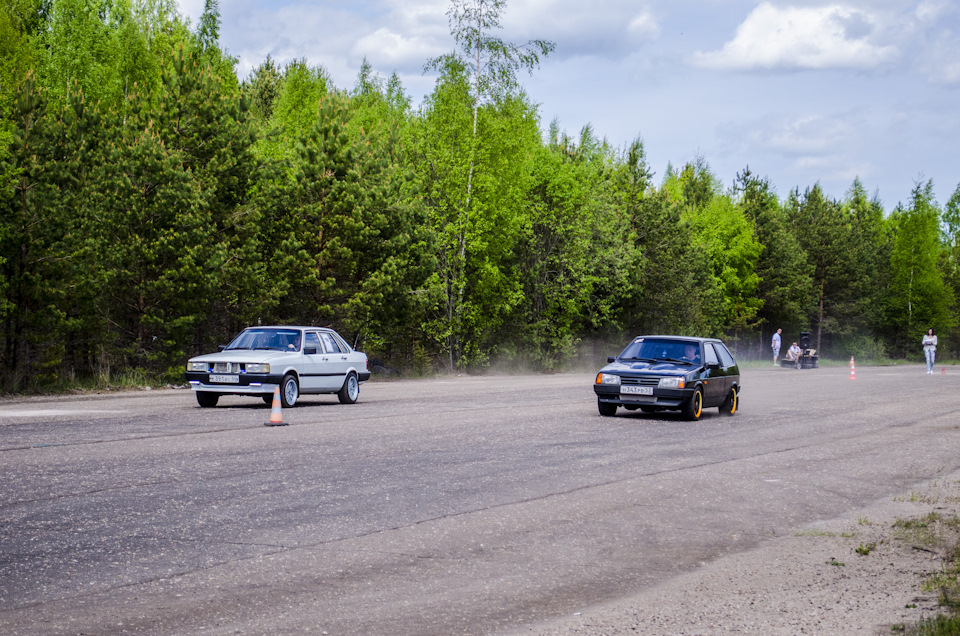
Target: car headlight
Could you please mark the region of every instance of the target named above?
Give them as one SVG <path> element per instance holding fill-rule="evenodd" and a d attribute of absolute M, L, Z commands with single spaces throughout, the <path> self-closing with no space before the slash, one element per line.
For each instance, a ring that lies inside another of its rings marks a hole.
<path fill-rule="evenodd" d="M 682 377 L 664 377 L 659 380 L 658 388 L 674 389 L 683 389 L 685 386 L 685 379 Z"/>
<path fill-rule="evenodd" d="M 621 385 L 621 380 L 619 375 L 609 374 L 603 373 L 599 373 L 596 380 L 596 384 L 609 385 Z"/>
<path fill-rule="evenodd" d="M 186 368 L 187 372 L 203 372 L 207 371 L 207 363 L 203 362 L 195 362 L 191 361 L 187 363 Z"/>
<path fill-rule="evenodd" d="M 247 373 L 261 374 L 270 372 L 270 363 L 247 363 L 245 368 Z"/>

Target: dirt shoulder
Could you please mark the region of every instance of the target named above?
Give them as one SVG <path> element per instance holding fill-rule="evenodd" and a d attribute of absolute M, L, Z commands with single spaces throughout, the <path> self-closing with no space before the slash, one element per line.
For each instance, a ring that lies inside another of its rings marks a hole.
<path fill-rule="evenodd" d="M 944 611 L 938 604 L 937 592 L 922 590 L 925 580 L 943 569 L 945 552 L 957 545 L 957 518 L 960 513 L 960 472 L 921 485 L 908 492 L 879 501 L 855 515 L 798 528 L 791 536 L 775 539 L 752 551 L 720 559 L 631 598 L 577 612 L 566 617 L 515 632 L 542 636 L 648 634 L 694 635 L 727 634 L 891 634 L 893 626 L 912 625 Z"/>

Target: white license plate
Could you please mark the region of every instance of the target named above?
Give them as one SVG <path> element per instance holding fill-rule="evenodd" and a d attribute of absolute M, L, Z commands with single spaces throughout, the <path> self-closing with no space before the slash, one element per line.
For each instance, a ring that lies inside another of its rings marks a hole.
<path fill-rule="evenodd" d="M 643 386 L 621 386 L 620 392 L 621 394 L 642 395 L 653 395 L 653 387 Z"/>
<path fill-rule="evenodd" d="M 239 383 L 239 375 L 209 375 L 209 383 Z"/>

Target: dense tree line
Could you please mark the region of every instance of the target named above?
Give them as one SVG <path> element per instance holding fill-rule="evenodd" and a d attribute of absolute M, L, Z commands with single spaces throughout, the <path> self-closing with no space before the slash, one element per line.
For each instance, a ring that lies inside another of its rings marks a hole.
<path fill-rule="evenodd" d="M 270 57 L 240 82 L 235 61 L 218 45 L 219 9 L 211 0 L 195 28 L 184 21 L 171 0 L 9 0 L 0 9 L 0 387 L 17 391 L 65 379 L 135 373 L 176 378 L 189 355 L 210 351 L 247 324 L 300 323 L 330 325 L 386 363 L 407 368 L 481 368 L 499 359 L 547 370 L 561 368 L 596 343 L 617 343 L 638 332 L 723 335 L 746 357 L 764 355 L 771 331 L 811 331 L 825 356 L 919 356 L 919 336 L 931 326 L 941 335 L 942 352 L 960 356 L 956 298 L 960 290 L 960 189 L 941 207 L 929 182 L 918 182 L 909 199 L 889 211 L 856 179 L 842 199 L 832 199 L 816 184 L 779 196 L 773 184 L 746 168 L 725 188 L 701 156 L 655 179 L 640 138 L 622 148 L 613 147 L 587 127 L 571 137 L 555 121 L 545 128 L 515 73 L 534 70 L 554 45 L 540 40 L 517 46 L 494 38 L 504 2 L 454 1 L 449 16 L 458 51 L 427 63 L 439 73 L 433 92 L 415 108 L 396 75 L 385 79 L 364 62 L 353 88 L 337 88 L 322 67 L 298 59 L 280 67 Z"/>

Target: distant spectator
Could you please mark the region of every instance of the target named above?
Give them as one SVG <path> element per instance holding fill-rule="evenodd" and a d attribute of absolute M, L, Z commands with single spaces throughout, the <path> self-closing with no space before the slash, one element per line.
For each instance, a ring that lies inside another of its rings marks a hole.
<path fill-rule="evenodd" d="M 798 342 L 793 342 L 788 350 L 785 358 L 786 360 L 794 363 L 799 368 L 800 357 L 801 355 L 801 350 L 797 343 Z"/>
<path fill-rule="evenodd" d="M 775 367 L 778 362 L 779 353 L 781 348 L 781 335 L 782 329 L 778 328 L 776 332 L 774 333 L 772 338 L 771 347 L 773 351 L 773 363 Z"/>
<path fill-rule="evenodd" d="M 935 354 L 938 342 L 937 336 L 933 332 L 932 327 L 923 338 L 922 343 L 927 365 L 927 374 L 933 374 L 933 369 L 935 358 Z"/>

